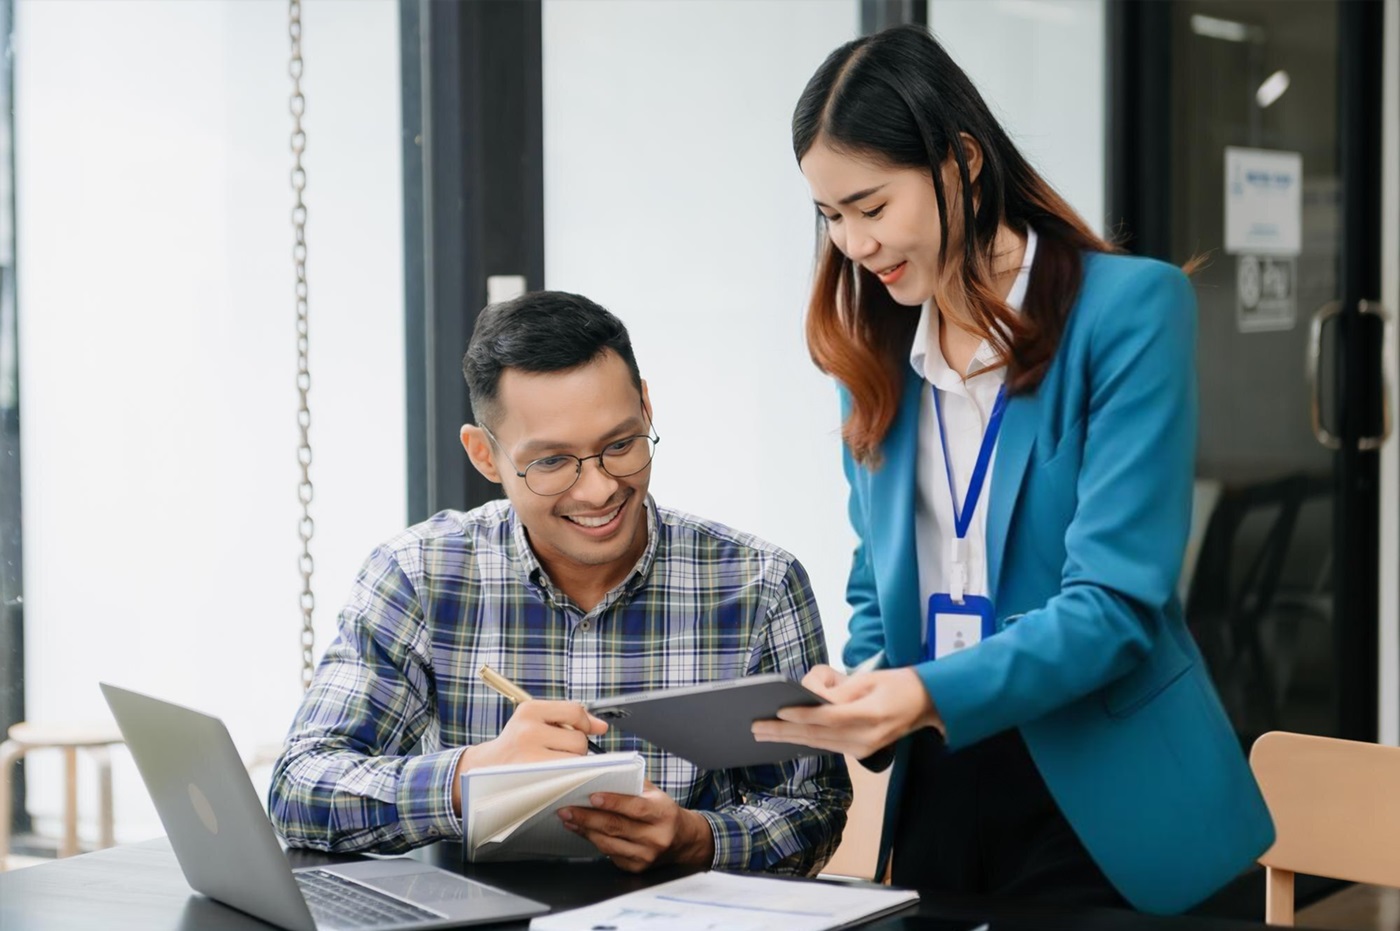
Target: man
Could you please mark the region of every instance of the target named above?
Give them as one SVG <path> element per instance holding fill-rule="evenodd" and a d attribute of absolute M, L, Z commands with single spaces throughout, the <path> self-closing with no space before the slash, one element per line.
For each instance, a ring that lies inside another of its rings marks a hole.
<path fill-rule="evenodd" d="M 378 547 L 364 566 L 274 770 L 268 808 L 288 843 L 321 849 L 396 851 L 461 835 L 458 776 L 475 767 L 583 754 L 590 737 L 606 750 L 641 750 L 650 779 L 641 797 L 601 794 L 590 799 L 595 807 L 563 809 L 558 816 L 622 868 L 637 872 L 662 863 L 806 874 L 816 871 L 834 851 L 851 797 L 843 762 L 831 755 L 733 771 L 706 771 L 603 724 L 578 703 L 599 697 L 769 672 L 796 678 L 827 658 L 819 618 L 805 572 L 792 556 L 747 534 L 657 506 L 646 493 L 658 434 L 626 329 L 614 315 L 581 296 L 544 291 L 488 307 L 479 319 L 463 364 L 476 425 L 462 426 L 460 439 L 473 465 L 507 495 L 470 512 L 442 512 Z M 476 676 L 485 662 L 536 697 L 513 708 Z"/>

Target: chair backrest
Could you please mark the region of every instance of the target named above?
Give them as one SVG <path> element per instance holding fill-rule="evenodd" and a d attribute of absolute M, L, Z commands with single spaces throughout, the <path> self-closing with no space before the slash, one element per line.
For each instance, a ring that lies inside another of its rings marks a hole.
<path fill-rule="evenodd" d="M 1212 519 L 1223 490 L 1223 484 L 1220 480 L 1197 477 L 1193 484 L 1193 500 L 1191 521 L 1178 584 L 1178 594 L 1183 607 L 1188 605 L 1196 570 L 1207 529 Z"/>
<path fill-rule="evenodd" d="M 841 842 L 836 852 L 823 870 L 824 874 L 874 880 L 882 828 L 885 800 L 891 767 L 877 773 L 867 769 L 854 758 L 847 755 L 846 759 L 853 786 L 853 801 Z"/>
<path fill-rule="evenodd" d="M 1293 924 L 1293 875 L 1298 872 L 1356 882 L 1400 887 L 1400 748 L 1284 732 L 1269 732 L 1257 739 L 1250 753 L 1250 763 L 1275 823 L 1276 843 L 1258 859 L 1267 868 L 1266 921 L 1272 924 Z"/>

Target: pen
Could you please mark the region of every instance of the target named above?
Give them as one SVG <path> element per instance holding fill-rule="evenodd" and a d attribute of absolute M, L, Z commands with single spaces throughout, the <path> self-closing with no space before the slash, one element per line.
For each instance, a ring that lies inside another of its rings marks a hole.
<path fill-rule="evenodd" d="M 874 671 L 884 665 L 885 659 L 885 654 L 882 649 L 860 663 L 852 669 L 850 674 L 853 675 Z"/>
<path fill-rule="evenodd" d="M 495 671 L 488 665 L 482 664 L 478 671 L 478 675 L 484 683 L 512 703 L 516 705 L 533 699 L 530 693 Z M 587 748 L 590 753 L 600 754 L 604 752 L 592 739 L 587 739 Z M 568 725 L 561 725 L 566 728 L 572 730 Z"/>

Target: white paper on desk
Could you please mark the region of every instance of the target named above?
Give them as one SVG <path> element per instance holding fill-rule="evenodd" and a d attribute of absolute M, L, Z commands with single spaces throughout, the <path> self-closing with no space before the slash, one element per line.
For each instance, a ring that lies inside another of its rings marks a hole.
<path fill-rule="evenodd" d="M 645 761 L 638 753 L 628 752 L 580 756 L 568 759 L 540 763 L 503 765 L 470 770 L 461 777 L 461 795 L 463 815 L 463 847 L 466 858 L 471 862 L 601 856 L 588 840 L 565 829 L 556 812 L 562 807 L 588 807 L 591 793 L 600 792 L 640 795 L 645 778 Z"/>
<path fill-rule="evenodd" d="M 876 887 L 779 879 L 750 875 L 713 872 L 694 875 L 614 898 L 589 907 L 533 918 L 530 931 L 658 931 L 829 931 L 900 909 L 918 900 L 916 892 Z"/>

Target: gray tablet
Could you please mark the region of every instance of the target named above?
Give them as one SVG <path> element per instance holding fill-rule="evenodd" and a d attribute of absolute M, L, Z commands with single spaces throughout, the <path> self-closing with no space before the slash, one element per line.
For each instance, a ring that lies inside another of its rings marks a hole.
<path fill-rule="evenodd" d="M 638 736 L 705 769 L 716 770 L 779 762 L 823 752 L 795 744 L 756 742 L 750 730 L 754 721 L 774 718 L 781 707 L 821 705 L 827 701 L 795 682 L 775 673 L 612 697 L 587 703 L 588 711 L 620 730 Z"/>

